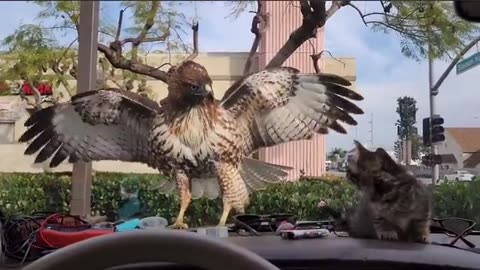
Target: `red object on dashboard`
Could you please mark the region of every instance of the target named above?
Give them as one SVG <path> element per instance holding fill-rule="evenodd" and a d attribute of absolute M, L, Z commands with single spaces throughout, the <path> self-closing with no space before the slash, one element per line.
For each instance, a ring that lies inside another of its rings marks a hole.
<path fill-rule="evenodd" d="M 37 89 L 40 93 L 42 95 L 52 95 L 53 93 L 52 88 L 49 84 L 44 82 L 40 82 L 37 87 Z M 26 81 L 24 81 L 22 85 L 22 89 L 21 90 L 24 95 L 31 95 L 33 94 L 33 90 L 30 84 Z"/>
<path fill-rule="evenodd" d="M 93 237 L 109 234 L 114 232 L 113 226 L 110 228 L 107 227 L 103 228 L 95 228 L 90 224 L 76 216 L 63 215 L 59 214 L 53 214 L 45 219 L 42 223 L 38 232 L 37 237 L 36 245 L 39 246 L 51 249 L 64 247 Z"/>

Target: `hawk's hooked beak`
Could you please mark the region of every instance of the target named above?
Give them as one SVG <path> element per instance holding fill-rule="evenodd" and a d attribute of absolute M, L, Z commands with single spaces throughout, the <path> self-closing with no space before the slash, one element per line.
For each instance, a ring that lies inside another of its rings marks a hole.
<path fill-rule="evenodd" d="M 206 96 L 211 94 L 212 92 L 213 91 L 211 86 L 207 84 L 202 87 L 199 87 L 194 93 L 194 95 L 202 96 Z"/>

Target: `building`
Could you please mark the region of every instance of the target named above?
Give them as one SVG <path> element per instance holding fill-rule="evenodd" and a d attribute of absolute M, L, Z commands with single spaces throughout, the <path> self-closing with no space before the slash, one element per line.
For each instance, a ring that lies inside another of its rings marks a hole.
<path fill-rule="evenodd" d="M 453 128 L 445 128 L 445 141 L 439 144 L 438 148 L 441 155 L 449 156 L 449 158 L 443 160 L 442 168 L 449 169 L 480 169 L 480 128 L 464 128 L 457 127 Z"/>
<path fill-rule="evenodd" d="M 28 116 L 25 102 L 22 102 L 18 96 L 0 96 L 0 111 L 2 107 L 7 115 L 0 122 L 0 150 L 2 154 L 0 165 L 0 172 L 40 172 L 49 170 L 47 162 L 33 166 L 33 157 L 23 155 L 26 145 L 16 143 L 19 137 L 24 131 L 23 123 Z M 304 171 L 306 176 L 320 176 L 325 173 L 326 149 L 325 135 L 317 135 L 311 140 L 287 143 L 261 150 L 258 157 L 268 162 L 294 167 L 289 177 L 291 179 L 297 179 L 300 175 L 300 170 Z M 266 13 L 270 14 L 270 26 L 265 33 L 254 61 L 252 70 L 261 70 L 276 53 L 288 38 L 291 32 L 301 24 L 302 17 L 298 8 L 291 6 L 288 1 L 267 1 L 264 5 Z M 244 65 L 248 57 L 248 53 L 200 53 L 195 60 L 205 66 L 213 80 L 213 88 L 216 98 L 220 99 L 228 87 L 242 76 Z M 324 30 L 320 28 L 311 46 L 308 42 L 296 51 L 287 61 L 284 65 L 292 66 L 304 72 L 315 73 L 310 55 L 324 50 Z M 352 89 L 355 89 L 356 71 L 355 59 L 338 57 L 336 60 L 322 56 L 319 65 L 322 71 L 342 76 L 352 82 Z M 155 173 L 156 171 L 142 164 L 113 161 L 93 162 L 93 170 L 102 171 L 130 172 L 141 173 Z M 153 66 L 159 66 L 167 61 L 173 64 L 183 59 L 186 55 L 176 54 L 149 54 L 146 58 L 146 63 Z M 151 79 L 146 83 L 154 89 L 156 101 L 165 97 L 167 93 L 166 86 L 163 82 Z M 51 171 L 70 171 L 72 166 L 68 164 L 62 164 Z M 77 83 L 74 79 L 70 78 L 69 82 L 72 86 Z M 57 93 L 65 89 L 60 89 L 53 90 Z"/>
<path fill-rule="evenodd" d="M 310 140 L 306 140 L 287 143 L 276 146 L 263 149 L 259 152 L 259 158 L 268 162 L 278 164 L 289 166 L 294 168 L 289 175 L 289 180 L 298 179 L 303 171 L 305 177 L 314 176 L 322 176 L 326 171 L 325 163 L 326 161 L 326 143 L 324 135 L 316 135 Z M 303 17 L 299 9 L 291 5 L 290 1 L 265 1 L 263 14 L 270 14 L 270 23 L 261 40 L 258 55 L 259 68 L 263 68 L 271 60 L 284 44 L 288 40 L 289 36 L 302 22 Z M 284 64 L 290 66 L 294 67 L 304 72 L 308 72 L 315 73 L 310 55 L 317 53 L 325 49 L 324 44 L 325 35 L 324 28 L 317 29 L 316 38 L 311 43 L 306 42 L 295 51 Z M 326 61 L 323 57 L 319 63 L 320 69 L 324 72 L 329 72 L 344 76 L 354 84 L 356 78 L 355 74 L 355 65 L 353 61 L 348 64 L 344 64 L 332 61 Z"/>

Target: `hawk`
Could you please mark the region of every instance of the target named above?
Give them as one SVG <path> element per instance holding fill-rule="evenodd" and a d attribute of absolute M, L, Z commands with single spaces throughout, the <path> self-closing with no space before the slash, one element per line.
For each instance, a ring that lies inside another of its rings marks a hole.
<path fill-rule="evenodd" d="M 269 183 L 282 181 L 286 178 L 288 167 L 271 164 L 247 157 L 259 149 L 292 141 L 310 139 L 315 133 L 327 134 L 330 129 L 340 133 L 347 133 L 339 121 L 351 125 L 357 124 L 350 114 L 363 114 L 362 110 L 349 100 L 362 100 L 363 96 L 346 87 L 351 85 L 349 81 L 339 76 L 328 74 L 305 74 L 294 68 L 288 67 L 269 68 L 243 77 L 232 85 L 221 100 L 215 99 L 212 89 L 212 81 L 206 69 L 194 61 L 186 61 L 170 69 L 168 80 L 168 96 L 159 104 L 139 94 L 112 88 L 88 91 L 73 96 L 69 102 L 57 104 L 35 112 L 25 123 L 26 129 L 19 142 L 30 142 L 25 151 L 26 155 L 36 154 L 35 164 L 50 159 L 49 167 L 55 167 L 68 158 L 68 162 L 110 160 L 144 163 L 169 176 L 180 192 L 180 210 L 174 226 L 178 228 L 187 227 L 184 223 L 184 214 L 194 196 L 215 196 L 215 189 L 222 195 L 223 211 L 218 225 L 224 225 L 231 210 L 243 213 L 249 202 L 249 191 L 263 188 Z M 191 189 L 196 187 L 202 187 L 200 192 Z"/>

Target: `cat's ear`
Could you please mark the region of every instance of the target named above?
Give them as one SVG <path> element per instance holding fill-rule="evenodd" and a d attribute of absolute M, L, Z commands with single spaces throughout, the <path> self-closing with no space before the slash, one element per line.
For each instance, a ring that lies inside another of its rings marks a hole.
<path fill-rule="evenodd" d="M 354 144 L 356 149 L 360 152 L 362 152 L 367 151 L 368 153 L 368 149 L 365 148 L 361 143 L 356 140 L 354 140 Z"/>
<path fill-rule="evenodd" d="M 375 151 L 377 155 L 381 157 L 383 162 L 393 163 L 397 164 L 396 163 L 390 155 L 382 148 L 379 148 Z"/>
<path fill-rule="evenodd" d="M 398 164 L 393 159 L 383 148 L 379 148 L 374 152 L 381 158 L 383 166 L 382 167 L 388 172 L 397 172 L 403 168 Z"/>

